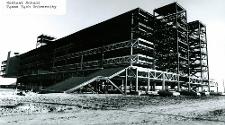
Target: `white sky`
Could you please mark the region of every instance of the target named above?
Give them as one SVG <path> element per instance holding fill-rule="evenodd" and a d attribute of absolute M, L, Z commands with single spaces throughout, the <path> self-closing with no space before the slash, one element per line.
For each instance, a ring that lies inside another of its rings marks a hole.
<path fill-rule="evenodd" d="M 57 38 L 63 37 L 70 34 L 87 27 L 105 20 L 135 8 L 139 7 L 153 14 L 153 9 L 157 8 L 175 1 L 175 0 L 67 0 L 67 4 L 66 8 L 67 10 L 65 15 L 4 15 L 0 13 L 0 61 L 5 60 L 7 56 L 8 51 L 23 53 L 30 50 L 35 48 L 36 40 L 37 36 L 43 33 L 49 35 L 53 36 Z M 188 17 L 188 21 L 199 20 L 203 22 L 207 27 L 208 48 L 209 58 L 209 62 L 210 78 L 220 81 L 225 78 L 225 10 L 225 0 L 176 0 L 176 1 L 187 10 Z M 0 78 L 0 84 L 5 84 L 4 80 Z"/>

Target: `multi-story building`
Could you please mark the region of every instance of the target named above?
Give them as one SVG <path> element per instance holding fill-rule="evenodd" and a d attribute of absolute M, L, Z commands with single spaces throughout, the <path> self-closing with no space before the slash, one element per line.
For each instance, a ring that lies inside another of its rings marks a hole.
<path fill-rule="evenodd" d="M 208 72 L 207 43 L 205 26 L 198 21 L 187 23 L 187 13 L 185 9 L 175 2 L 154 10 L 153 15 L 143 9 L 137 8 L 108 20 L 82 30 L 65 37 L 58 39 L 44 35 L 39 36 L 37 40 L 37 48 L 12 58 L 17 58 L 16 64 L 18 64 L 18 68 L 15 67 L 18 87 L 26 89 L 44 89 L 58 91 L 72 92 L 77 90 L 97 92 L 119 92 L 124 93 L 143 90 L 144 91 L 155 90 L 157 86 L 161 86 L 163 90 L 168 89 L 174 89 L 179 91 L 183 89 L 195 90 L 199 88 L 208 87 L 208 81 L 209 77 Z M 7 77 L 8 73 L 4 73 L 3 76 Z"/>

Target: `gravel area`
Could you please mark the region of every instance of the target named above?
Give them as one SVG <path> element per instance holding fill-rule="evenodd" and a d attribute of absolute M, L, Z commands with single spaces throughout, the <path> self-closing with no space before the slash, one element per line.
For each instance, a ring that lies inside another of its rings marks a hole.
<path fill-rule="evenodd" d="M 189 97 L 185 96 L 175 97 L 146 96 L 123 95 L 107 94 L 68 94 L 62 93 L 38 94 L 29 92 L 24 95 L 26 96 L 17 96 L 15 90 L 0 89 L 0 124 L 25 125 L 33 124 L 36 125 L 46 125 L 65 124 L 65 125 L 84 124 L 103 125 L 108 124 L 117 125 L 128 124 L 126 125 L 135 124 L 175 124 L 188 125 L 190 124 L 197 125 L 225 124 L 225 96 L 193 97 Z"/>

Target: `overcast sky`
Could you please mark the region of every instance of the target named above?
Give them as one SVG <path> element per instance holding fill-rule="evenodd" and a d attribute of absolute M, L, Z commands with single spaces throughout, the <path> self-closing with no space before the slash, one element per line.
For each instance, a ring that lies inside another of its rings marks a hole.
<path fill-rule="evenodd" d="M 43 33 L 49 35 L 53 36 L 57 38 L 63 37 L 70 34 L 87 27 L 105 20 L 135 8 L 139 7 L 153 14 L 153 9 L 157 8 L 175 1 L 175 0 L 67 0 L 66 13 L 65 15 L 19 15 L 4 15 L 0 13 L 0 61 L 5 60 L 7 56 L 8 51 L 23 53 L 30 50 L 35 48 L 36 40 L 37 36 Z M 203 22 L 207 27 L 208 48 L 209 58 L 209 62 L 210 78 L 222 81 L 225 77 L 225 10 L 225 0 L 176 0 L 177 2 L 187 10 L 188 17 L 188 21 L 199 20 Z M 4 83 L 2 78 L 0 80 L 0 84 Z"/>

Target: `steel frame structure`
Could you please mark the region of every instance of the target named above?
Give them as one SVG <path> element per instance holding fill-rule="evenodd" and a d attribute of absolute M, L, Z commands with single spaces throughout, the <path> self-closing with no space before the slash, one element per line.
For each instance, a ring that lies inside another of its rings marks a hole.
<path fill-rule="evenodd" d="M 156 86 L 162 86 L 161 90 L 169 90 L 173 89 L 174 90 L 178 90 L 178 82 L 183 83 L 183 85 L 188 84 L 187 86 L 190 87 L 193 85 L 196 86 L 201 86 L 201 79 L 197 79 L 192 77 L 190 77 L 190 82 L 186 83 L 188 82 L 179 79 L 179 74 L 174 73 L 170 72 L 156 70 L 148 68 L 146 68 L 135 66 L 130 66 L 128 67 L 123 69 L 108 77 L 101 76 L 97 76 L 93 78 L 92 78 L 85 82 L 66 91 L 65 92 L 69 93 L 77 91 L 80 89 L 83 89 L 83 87 L 88 85 L 88 88 L 93 88 L 92 91 L 96 93 L 104 93 L 104 92 L 98 89 L 96 91 L 96 81 L 99 87 L 100 86 L 107 86 L 107 89 L 115 90 L 119 90 L 120 93 L 125 94 L 134 92 L 139 93 L 149 93 L 149 91 L 154 91 L 156 90 Z M 109 90 L 105 90 L 106 92 L 111 91 Z"/>
<path fill-rule="evenodd" d="M 183 88 L 191 90 L 204 86 L 209 86 L 209 80 L 208 57 L 206 33 L 206 27 L 200 21 L 187 22 L 187 11 L 181 6 L 177 2 L 158 8 L 153 11 L 153 15 L 139 8 L 135 9 L 123 14 L 101 23 L 85 29 L 61 39 L 54 40 L 55 38 L 48 36 L 42 35 L 37 38 L 37 48 L 18 57 L 21 59 L 17 83 L 28 88 L 35 86 L 43 86 L 44 88 L 68 79 L 72 77 L 85 77 L 92 73 L 103 69 L 119 67 L 127 67 L 120 73 L 109 78 L 98 76 L 80 85 L 85 85 L 92 82 L 104 81 L 121 92 L 126 94 L 128 92 L 127 85 L 130 91 L 138 92 L 143 87 L 147 91 L 154 90 L 158 85 L 162 86 L 162 90 L 173 89 L 179 91 Z M 71 88 L 70 92 L 78 89 L 79 85 L 77 88 Z M 88 88 L 93 87 L 91 83 Z M 96 86 L 94 84 L 93 92 Z M 2 70 L 5 69 L 3 65 Z"/>
<path fill-rule="evenodd" d="M 202 79 L 202 84 L 208 84 L 209 80 L 209 75 L 208 58 L 207 42 L 206 31 L 206 26 L 202 23 L 200 21 L 196 20 L 197 21 L 190 22 L 188 23 L 189 29 L 189 35 L 190 53 L 190 72 L 192 76 Z"/>
<path fill-rule="evenodd" d="M 99 68 L 107 66 L 111 66 L 116 65 L 114 66 L 123 65 L 136 65 L 138 64 L 145 65 L 148 67 L 152 67 L 154 58 L 147 55 L 142 54 L 134 51 L 140 49 L 148 52 L 153 51 L 153 43 L 150 42 L 146 40 L 139 38 L 138 39 L 126 41 L 124 42 L 116 43 L 100 47 L 91 49 L 80 52 L 72 53 L 63 56 L 57 57 L 55 57 L 54 61 L 55 63 L 58 61 L 64 60 L 65 61 L 72 58 L 76 58 L 83 59 L 79 61 L 81 62 L 68 64 L 57 66 L 54 64 L 53 71 L 59 71 L 71 69 L 78 70 L 83 70 L 89 68 L 94 68 L 98 67 Z M 102 56 L 106 53 L 112 51 L 123 49 L 124 49 L 126 48 L 130 49 L 130 53 L 127 54 L 127 55 L 110 58 L 105 58 L 101 57 L 100 60 L 83 61 L 85 57 L 86 56 L 91 55 L 98 54 Z"/>
<path fill-rule="evenodd" d="M 157 69 L 163 70 L 167 70 L 172 72 L 176 72 L 177 74 L 189 76 L 189 51 L 187 25 L 187 13 L 185 9 L 178 4 L 177 3 L 174 3 L 167 5 L 154 10 L 154 15 L 156 19 L 155 23 L 157 24 L 155 30 L 155 38 L 156 54 L 157 62 L 156 60 L 157 65 Z M 164 10 L 168 10 L 169 11 L 164 11 Z"/>

